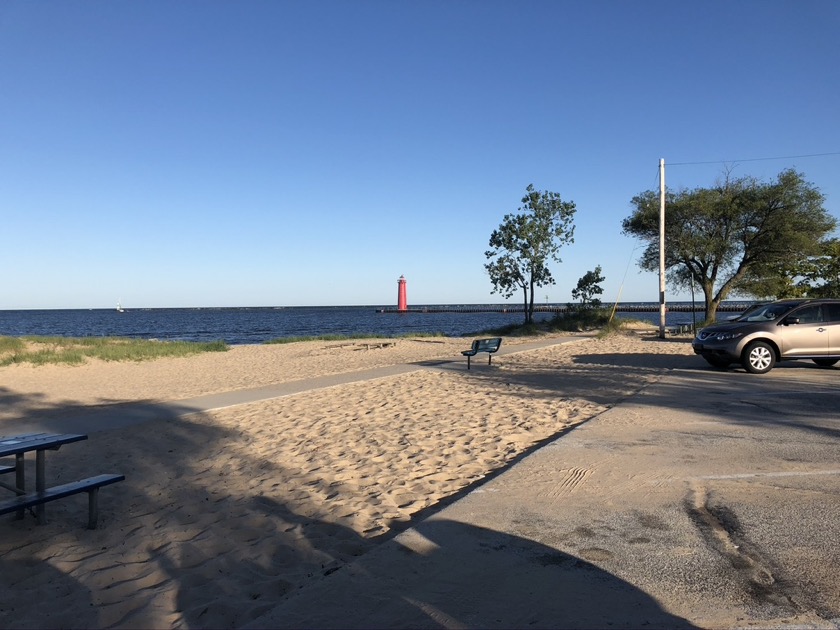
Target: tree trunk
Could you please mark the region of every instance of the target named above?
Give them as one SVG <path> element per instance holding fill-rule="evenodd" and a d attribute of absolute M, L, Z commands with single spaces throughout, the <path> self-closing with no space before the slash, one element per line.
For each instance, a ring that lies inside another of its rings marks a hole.
<path fill-rule="evenodd" d="M 533 323 L 534 303 L 535 295 L 535 284 L 532 278 L 530 282 L 530 298 L 528 308 L 528 318 L 527 323 Z"/>
<path fill-rule="evenodd" d="M 533 325 L 534 321 L 534 298 L 536 295 L 537 291 L 533 280 L 531 280 L 531 301 L 528 305 L 528 323 Z"/>
<path fill-rule="evenodd" d="M 530 322 L 530 317 L 531 315 L 528 309 L 528 289 L 527 285 L 523 284 L 523 306 L 525 321 L 525 325 L 528 325 Z"/>
<path fill-rule="evenodd" d="M 705 308 L 705 322 L 709 323 L 716 320 L 716 314 L 719 303 L 719 301 L 715 300 L 713 286 L 705 283 L 703 285 Z"/>

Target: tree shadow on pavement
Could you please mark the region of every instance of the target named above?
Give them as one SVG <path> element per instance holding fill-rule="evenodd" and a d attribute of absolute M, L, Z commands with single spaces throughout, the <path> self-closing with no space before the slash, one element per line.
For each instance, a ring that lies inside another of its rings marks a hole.
<path fill-rule="evenodd" d="M 248 626 L 254 628 L 301 627 L 386 628 L 393 627 L 430 628 L 640 628 L 693 628 L 689 622 L 662 609 L 654 599 L 639 589 L 585 560 L 524 538 L 442 518 L 431 518 L 361 558 L 358 562 L 317 583 L 313 583 L 288 597 L 280 606 Z"/>

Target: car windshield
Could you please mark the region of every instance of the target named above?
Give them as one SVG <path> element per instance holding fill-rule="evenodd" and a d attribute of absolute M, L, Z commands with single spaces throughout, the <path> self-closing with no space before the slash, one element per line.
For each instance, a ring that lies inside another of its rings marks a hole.
<path fill-rule="evenodd" d="M 773 321 L 784 315 L 800 303 L 788 303 L 774 303 L 752 307 L 746 311 L 740 316 L 733 321 L 741 322 L 760 322 Z"/>

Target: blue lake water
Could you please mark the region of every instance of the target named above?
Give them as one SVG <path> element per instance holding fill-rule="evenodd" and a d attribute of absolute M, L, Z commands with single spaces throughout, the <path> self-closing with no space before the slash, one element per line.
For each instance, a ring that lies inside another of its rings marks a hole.
<path fill-rule="evenodd" d="M 180 308 L 128 309 L 122 313 L 112 309 L 74 310 L 30 310 L 0 311 L 0 335 L 7 336 L 39 335 L 77 337 L 117 336 L 166 340 L 205 341 L 222 340 L 230 344 L 255 344 L 282 337 L 365 334 L 388 337 L 407 334 L 440 333 L 450 336 L 468 336 L 489 329 L 523 322 L 523 313 L 473 312 L 396 313 L 380 312 L 381 306 L 336 306 L 332 307 L 238 308 Z M 668 326 L 691 323 L 695 316 L 691 313 L 669 313 L 665 319 Z M 659 324 L 659 313 L 619 313 L 617 317 L 630 317 Z M 554 313 L 536 313 L 534 318 L 540 321 L 554 318 Z M 702 313 L 696 313 L 697 322 L 702 320 Z"/>

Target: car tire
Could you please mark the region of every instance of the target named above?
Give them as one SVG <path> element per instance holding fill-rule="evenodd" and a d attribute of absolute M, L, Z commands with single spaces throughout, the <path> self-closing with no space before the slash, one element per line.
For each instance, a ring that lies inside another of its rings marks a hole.
<path fill-rule="evenodd" d="M 745 349 L 742 355 L 742 366 L 749 372 L 755 374 L 763 374 L 768 372 L 775 366 L 776 359 L 774 350 L 768 343 L 757 341 L 748 345 Z"/>
<path fill-rule="evenodd" d="M 720 369 L 725 369 L 730 365 L 731 361 L 715 355 L 703 355 L 703 357 L 709 365 L 715 368 Z"/>
<path fill-rule="evenodd" d="M 830 367 L 837 363 L 840 359 L 834 358 L 817 358 L 812 361 L 817 365 L 823 367 Z"/>

